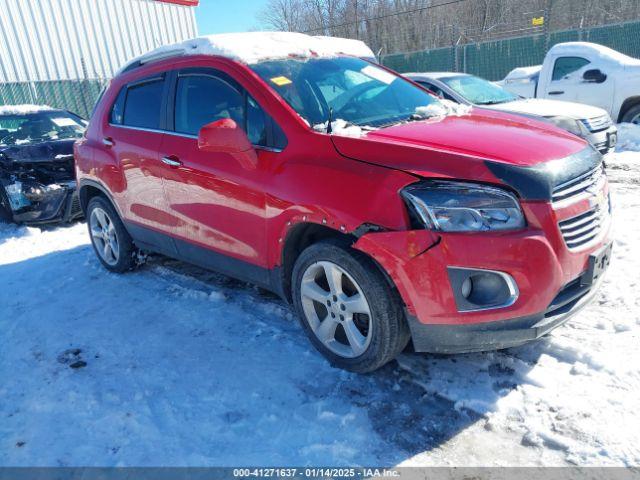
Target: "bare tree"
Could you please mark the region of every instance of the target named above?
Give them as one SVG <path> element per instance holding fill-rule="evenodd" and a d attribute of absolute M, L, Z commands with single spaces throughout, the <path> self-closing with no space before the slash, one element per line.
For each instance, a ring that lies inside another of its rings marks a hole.
<path fill-rule="evenodd" d="M 432 49 L 441 47 L 543 33 L 545 29 L 538 19 L 548 13 L 545 23 L 549 31 L 575 29 L 634 20 L 640 17 L 640 1 L 636 0 L 269 0 L 259 20 L 265 27 L 279 30 L 300 31 L 316 35 L 329 35 L 363 39 L 374 50 L 382 49 L 385 54 L 390 53 Z"/>

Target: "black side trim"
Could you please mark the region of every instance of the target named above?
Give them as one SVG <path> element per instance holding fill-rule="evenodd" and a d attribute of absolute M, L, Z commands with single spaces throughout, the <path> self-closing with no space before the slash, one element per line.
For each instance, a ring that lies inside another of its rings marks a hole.
<path fill-rule="evenodd" d="M 125 226 L 139 248 L 170 257 L 204 268 L 218 272 L 245 282 L 252 283 L 285 298 L 283 290 L 282 273 L 280 268 L 268 269 L 228 256 L 183 240 L 174 238 L 170 236 L 131 222 L 125 222 Z"/>
<path fill-rule="evenodd" d="M 178 252 L 177 247 L 173 238 L 169 236 L 137 224 L 123 220 L 125 227 L 138 247 L 144 250 L 147 250 L 164 255 L 176 258 L 178 257 Z"/>
<path fill-rule="evenodd" d="M 602 163 L 602 156 L 593 147 L 589 146 L 574 155 L 561 159 L 547 162 L 531 167 L 523 167 L 499 162 L 485 161 L 487 168 L 499 179 L 516 190 L 520 197 L 527 200 L 551 201 L 554 188 L 594 169 Z"/>

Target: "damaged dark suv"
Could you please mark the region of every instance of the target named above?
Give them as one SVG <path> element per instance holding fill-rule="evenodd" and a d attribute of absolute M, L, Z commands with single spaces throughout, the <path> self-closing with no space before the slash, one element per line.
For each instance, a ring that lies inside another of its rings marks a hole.
<path fill-rule="evenodd" d="M 24 105 L 0 107 L 0 221 L 10 221 L 29 224 L 42 224 L 56 222 L 69 222 L 83 215 L 77 197 L 74 171 L 73 150 L 73 143 L 83 135 L 87 122 L 80 117 L 70 112 L 42 106 L 31 106 Z"/>

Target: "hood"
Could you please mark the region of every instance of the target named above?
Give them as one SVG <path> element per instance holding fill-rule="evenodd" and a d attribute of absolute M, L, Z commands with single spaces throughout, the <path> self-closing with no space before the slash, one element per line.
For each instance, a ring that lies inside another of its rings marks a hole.
<path fill-rule="evenodd" d="M 30 163 L 69 162 L 73 163 L 73 146 L 76 139 L 70 139 L 66 140 L 59 140 L 32 144 L 20 145 L 0 146 L 0 158 L 6 161 Z"/>
<path fill-rule="evenodd" d="M 331 137 L 337 151 L 346 157 L 423 176 L 435 176 L 482 180 L 486 171 L 485 162 L 495 162 L 522 167 L 529 167 L 557 159 L 565 158 L 588 147 L 585 141 L 547 123 L 505 113 L 474 108 L 470 114 L 433 119 L 403 124 L 370 132 L 360 137 L 350 137 L 335 135 Z"/>
<path fill-rule="evenodd" d="M 577 120 L 588 119 L 605 116 L 607 112 L 601 108 L 572 102 L 542 99 L 522 99 L 514 101 L 495 105 L 481 106 L 484 108 L 521 114 L 545 117 L 562 116 L 571 118 Z"/>

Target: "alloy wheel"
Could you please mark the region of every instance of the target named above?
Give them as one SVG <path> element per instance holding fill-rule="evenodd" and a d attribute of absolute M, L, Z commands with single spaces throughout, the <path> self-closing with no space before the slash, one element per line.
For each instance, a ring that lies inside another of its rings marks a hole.
<path fill-rule="evenodd" d="M 117 265 L 119 259 L 120 251 L 119 243 L 116 231 L 112 220 L 109 216 L 103 209 L 97 207 L 92 210 L 90 218 L 90 229 L 93 242 L 99 255 L 104 262 L 111 266 Z"/>
<path fill-rule="evenodd" d="M 363 291 L 351 275 L 335 263 L 327 261 L 322 261 L 311 264 L 304 272 L 300 291 L 304 313 L 311 329 L 318 340 L 335 354 L 345 358 L 354 358 L 363 354 L 367 349 L 371 341 L 372 335 L 371 309 Z"/>

